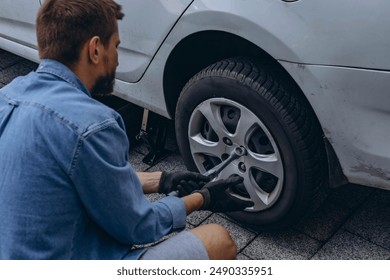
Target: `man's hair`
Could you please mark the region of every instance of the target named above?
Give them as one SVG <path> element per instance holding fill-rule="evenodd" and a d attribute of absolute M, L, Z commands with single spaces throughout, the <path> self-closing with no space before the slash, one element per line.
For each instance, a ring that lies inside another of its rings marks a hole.
<path fill-rule="evenodd" d="M 112 0 L 46 0 L 38 12 L 36 23 L 38 47 L 39 54 L 41 59 L 53 59 L 61 62 L 67 65 L 72 64 L 79 59 L 82 46 L 90 39 L 95 36 L 99 36 L 104 46 L 107 46 L 111 37 L 117 30 L 117 20 L 123 19 L 122 7 Z"/>

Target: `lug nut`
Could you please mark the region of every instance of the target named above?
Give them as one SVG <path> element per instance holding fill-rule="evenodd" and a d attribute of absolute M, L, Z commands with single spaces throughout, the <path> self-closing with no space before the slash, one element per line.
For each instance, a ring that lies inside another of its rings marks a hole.
<path fill-rule="evenodd" d="M 239 168 L 242 172 L 246 172 L 246 167 L 244 163 L 242 162 L 240 162 L 238 168 L 239 166 Z"/>
<path fill-rule="evenodd" d="M 230 139 L 225 137 L 223 140 L 224 143 L 229 146 L 233 145 L 233 143 Z"/>

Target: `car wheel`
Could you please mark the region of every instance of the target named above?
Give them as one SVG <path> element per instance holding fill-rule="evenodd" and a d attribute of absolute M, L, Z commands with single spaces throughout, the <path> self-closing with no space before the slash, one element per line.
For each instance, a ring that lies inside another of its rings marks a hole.
<path fill-rule="evenodd" d="M 204 173 L 228 158 L 234 149 L 240 147 L 247 151 L 245 155 L 232 161 L 216 178 L 228 178 L 232 173 L 244 177 L 244 187 L 229 190 L 240 198 L 253 201 L 255 205 L 240 212 L 228 213 L 231 217 L 256 229 L 275 229 L 291 225 L 304 215 L 310 206 L 314 204 L 326 174 L 325 153 L 321 130 L 315 117 L 306 100 L 284 87 L 283 83 L 277 80 L 277 75 L 261 68 L 260 63 L 255 64 L 245 58 L 234 58 L 221 61 L 208 67 L 194 76 L 183 89 L 179 98 L 176 111 L 176 130 L 177 142 L 185 164 L 190 169 Z"/>

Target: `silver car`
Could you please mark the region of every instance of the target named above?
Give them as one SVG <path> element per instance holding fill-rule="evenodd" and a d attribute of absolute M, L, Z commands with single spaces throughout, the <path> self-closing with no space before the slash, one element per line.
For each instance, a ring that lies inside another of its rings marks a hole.
<path fill-rule="evenodd" d="M 117 0 L 123 6 L 126 16 L 120 23 L 121 43 L 115 95 L 174 121 L 179 149 L 188 168 L 204 173 L 226 160 L 238 149 L 243 153 L 231 161 L 217 177 L 224 178 L 236 173 L 244 178 L 244 186 L 232 190 L 238 197 L 254 201 L 254 206 L 243 211 L 229 214 L 234 218 L 254 228 L 273 229 L 293 224 L 318 203 L 328 187 L 336 187 L 348 183 L 361 184 L 390 190 L 390 36 L 390 2 L 385 0 L 358 1 L 354 0 L 251 0 Z M 38 63 L 35 32 L 35 16 L 42 0 L 3 0 L 0 4 L 0 47 Z"/>

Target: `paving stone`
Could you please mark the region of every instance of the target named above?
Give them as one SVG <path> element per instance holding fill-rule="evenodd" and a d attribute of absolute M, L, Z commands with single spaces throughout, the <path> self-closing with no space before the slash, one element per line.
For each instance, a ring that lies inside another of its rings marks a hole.
<path fill-rule="evenodd" d="M 20 62 L 25 61 L 27 61 L 20 57 L 10 53 L 6 52 L 2 52 L 1 54 L 0 52 L 0 70 L 2 70 L 10 67 Z"/>
<path fill-rule="evenodd" d="M 362 238 L 343 230 L 341 230 L 328 242 L 313 257 L 313 259 L 322 260 L 385 260 L 390 258 L 390 251 L 376 245 Z"/>
<path fill-rule="evenodd" d="M 259 260 L 259 259 L 274 260 L 300 260 L 309 259 L 318 251 L 321 246 L 320 242 L 295 230 L 286 230 L 278 232 L 272 232 L 262 233 L 257 236 L 255 240 L 250 243 L 242 252 L 242 253 L 251 258 Z"/>
<path fill-rule="evenodd" d="M 170 172 L 187 171 L 187 169 L 184 165 L 184 163 L 181 157 L 178 153 L 170 153 L 165 159 L 149 169 L 151 171 L 165 171 Z"/>
<path fill-rule="evenodd" d="M 176 152 L 172 152 L 168 151 L 167 155 L 162 158 L 158 163 L 153 166 L 151 166 L 143 162 L 144 157 L 149 153 L 146 145 L 142 144 L 131 147 L 129 154 L 129 160 L 133 167 L 138 171 L 165 171 L 170 172 L 183 171 L 187 170 L 180 154 Z"/>
<path fill-rule="evenodd" d="M 363 203 L 367 198 L 369 196 L 374 192 L 374 189 L 369 187 L 352 184 L 350 184 L 331 190 L 328 199 L 329 200 L 339 205 L 350 208 L 354 209 Z"/>
<path fill-rule="evenodd" d="M 252 260 L 252 259 L 244 254 L 241 253 L 237 255 L 236 259 L 239 260 Z"/>
<path fill-rule="evenodd" d="M 301 232 L 306 234 L 322 242 L 326 241 L 333 236 L 358 207 L 360 207 L 365 200 L 372 194 L 373 189 L 368 187 L 350 184 L 330 191 L 329 197 L 326 200 L 319 208 L 295 226 L 293 227 Z"/>
<path fill-rule="evenodd" d="M 196 211 L 187 216 L 187 222 L 191 224 L 192 225 L 197 226 L 204 222 L 204 221 L 212 215 L 212 212 L 208 211 Z"/>
<path fill-rule="evenodd" d="M 378 245 L 390 250 L 390 191 L 377 190 L 368 200 L 360 210 L 346 223 L 344 228 L 350 232 L 357 235 Z"/>
<path fill-rule="evenodd" d="M 306 234 L 311 237 L 317 240 L 322 242 L 328 240 L 343 224 L 348 218 L 352 212 L 351 208 L 337 205 L 331 201 L 327 201 L 323 206 L 312 213 L 305 219 L 296 225 L 294 229 Z"/>
<path fill-rule="evenodd" d="M 27 69 L 30 69 L 30 71 L 35 71 L 37 69 L 38 65 L 37 63 L 31 61 L 25 60 L 23 60 L 22 63 Z"/>
<path fill-rule="evenodd" d="M 147 199 L 151 202 L 155 202 L 163 198 L 164 197 L 166 196 L 163 194 L 155 193 L 151 193 L 153 194 L 148 194 L 146 195 Z"/>
<path fill-rule="evenodd" d="M 141 172 L 146 171 L 150 168 L 150 166 L 142 162 L 143 159 L 147 153 L 146 147 L 142 146 L 135 146 L 137 147 L 132 147 L 130 148 L 129 157 L 129 161 L 133 167 L 137 172 Z"/>
<path fill-rule="evenodd" d="M 26 65 L 22 63 L 18 63 L 0 71 L 0 82 L 4 84 L 8 84 L 9 83 L 14 79 L 19 76 L 23 76 L 27 74 L 32 71 L 31 67 Z"/>

